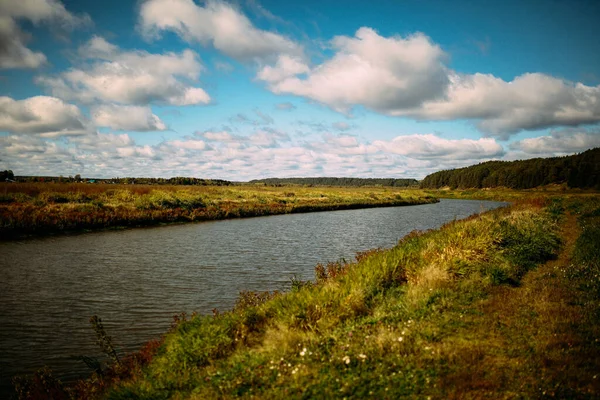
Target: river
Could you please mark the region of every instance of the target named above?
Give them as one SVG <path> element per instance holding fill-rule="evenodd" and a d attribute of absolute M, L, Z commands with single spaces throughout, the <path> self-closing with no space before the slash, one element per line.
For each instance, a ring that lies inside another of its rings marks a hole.
<path fill-rule="evenodd" d="M 442 200 L 438 204 L 284 215 L 92 233 L 0 243 L 0 397 L 5 397 L 10 387 L 10 376 L 31 372 L 44 365 L 51 366 L 57 377 L 67 381 L 86 375 L 90 370 L 74 356 L 100 356 L 90 324 L 89 317 L 97 314 L 121 351 L 132 351 L 148 340 L 159 336 L 169 328 L 173 315 L 183 312 L 207 314 L 214 308 L 222 311 L 232 308 L 240 290 L 287 290 L 292 277 L 305 280 L 314 278 L 314 265 L 344 258 L 350 261 L 356 252 L 378 247 L 389 248 L 411 231 L 436 228 L 447 222 L 507 204 L 499 202 L 467 200 Z"/>

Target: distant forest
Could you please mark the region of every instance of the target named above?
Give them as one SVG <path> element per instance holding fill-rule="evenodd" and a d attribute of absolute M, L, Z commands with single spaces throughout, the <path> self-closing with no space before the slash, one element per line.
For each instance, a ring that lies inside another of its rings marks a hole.
<path fill-rule="evenodd" d="M 131 178 L 133 177 L 103 179 L 99 178 L 83 178 L 79 175 L 65 177 L 63 176 L 14 176 L 14 180 L 18 182 L 46 182 L 69 183 L 81 182 L 88 183 L 130 184 L 163 185 L 185 185 L 208 186 L 227 186 L 234 184 L 229 181 L 217 179 L 204 179 L 189 177 L 157 178 Z"/>
<path fill-rule="evenodd" d="M 313 177 L 311 178 L 270 178 L 250 181 L 251 184 L 261 183 L 274 186 L 281 185 L 327 186 L 350 186 L 354 187 L 367 186 L 384 186 L 401 187 L 418 186 L 419 182 L 415 179 L 372 178 L 348 178 L 326 177 Z"/>
<path fill-rule="evenodd" d="M 518 189 L 526 189 L 551 184 L 560 184 L 565 183 L 572 188 L 593 188 L 600 189 L 600 148 L 595 148 L 576 155 L 562 157 L 542 158 L 514 161 L 491 161 L 468 167 L 457 169 L 440 171 L 426 176 L 421 182 L 421 188 L 436 188 L 449 187 L 454 189 L 504 187 Z"/>

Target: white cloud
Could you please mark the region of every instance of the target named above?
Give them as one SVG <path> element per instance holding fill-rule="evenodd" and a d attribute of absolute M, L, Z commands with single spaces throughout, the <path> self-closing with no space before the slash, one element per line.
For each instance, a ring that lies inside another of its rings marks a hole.
<path fill-rule="evenodd" d="M 259 131 L 249 136 L 248 140 L 251 144 L 262 147 L 278 147 L 281 140 L 290 140 L 288 135 L 276 132 Z"/>
<path fill-rule="evenodd" d="M 174 140 L 167 143 L 172 146 L 178 148 L 180 148 L 192 150 L 203 150 L 207 148 L 207 146 L 205 142 L 201 140 L 195 139 L 190 139 L 192 138 L 185 140 Z"/>
<path fill-rule="evenodd" d="M 83 165 L 68 149 L 55 142 L 48 141 L 37 136 L 23 135 L 10 135 L 8 136 L 0 136 L 0 165 L 5 169 L 12 169 L 17 175 L 52 175 L 56 176 L 61 175 L 73 175 L 82 169 Z"/>
<path fill-rule="evenodd" d="M 278 94 L 292 94 L 318 101 L 337 111 L 347 113 L 355 106 L 362 106 L 387 115 L 404 116 L 425 120 L 472 120 L 484 134 L 505 139 L 515 132 L 558 126 L 574 126 L 600 122 L 600 87 L 570 82 L 539 73 L 523 74 L 508 82 L 489 74 L 459 74 L 443 64 L 447 57 L 442 49 L 421 32 L 407 37 L 381 37 L 373 29 L 363 27 L 357 31 L 355 37 L 339 36 L 330 41 L 335 53 L 331 58 L 311 68 L 301 60 L 285 54 L 280 56 L 276 64 L 264 66 L 256 76 L 265 82 L 271 91 Z"/>
<path fill-rule="evenodd" d="M 289 141 L 290 137 L 286 133 L 280 132 L 274 129 L 263 129 L 255 132 L 248 136 L 234 135 L 226 131 L 214 132 L 213 131 L 197 132 L 195 136 L 201 136 L 212 142 L 218 142 L 227 144 L 231 148 L 246 148 L 254 146 L 263 147 L 278 147 L 282 141 Z"/>
<path fill-rule="evenodd" d="M 265 66 L 257 73 L 257 78 L 272 84 L 277 84 L 277 83 L 300 74 L 304 74 L 310 72 L 310 68 L 302 60 L 283 54 L 278 59 L 275 66 Z"/>
<path fill-rule="evenodd" d="M 334 145 L 338 147 L 354 147 L 358 145 L 358 141 L 356 137 L 352 136 L 343 135 L 339 136 L 335 136 L 327 134 L 323 136 L 326 142 Z"/>
<path fill-rule="evenodd" d="M 210 131 L 205 131 L 207 132 L 197 133 L 197 135 L 201 135 L 208 140 L 213 141 L 230 142 L 238 139 L 237 137 L 225 131 L 216 132 Z"/>
<path fill-rule="evenodd" d="M 135 157 L 148 158 L 153 158 L 156 154 L 154 149 L 148 145 L 143 146 L 137 146 L 118 148 L 116 150 L 118 156 L 125 158 Z"/>
<path fill-rule="evenodd" d="M 143 34 L 149 37 L 158 37 L 162 31 L 173 31 L 188 42 L 198 42 L 204 45 L 211 44 L 218 50 L 235 59 L 244 61 L 268 59 L 282 53 L 297 55 L 302 55 L 302 50 L 297 44 L 281 35 L 256 28 L 248 18 L 232 6 L 222 1 L 208 0 L 204 6 L 198 5 L 192 0 L 148 0 L 142 4 L 140 9 L 139 26 Z"/>
<path fill-rule="evenodd" d="M 415 134 L 413 135 L 399 136 L 390 141 L 374 141 L 374 145 L 387 152 L 398 154 L 417 159 L 472 159 L 493 158 L 502 156 L 504 152 L 503 148 L 493 138 L 482 138 L 477 140 L 465 139 L 460 139 L 454 140 L 441 138 L 432 134 L 419 135 Z"/>
<path fill-rule="evenodd" d="M 27 68 L 34 69 L 39 67 L 47 62 L 46 56 L 42 53 L 33 51 L 26 47 L 27 35 L 20 30 L 14 20 L 8 17 L 0 17 L 0 68 L 6 69 L 19 68 Z"/>
<path fill-rule="evenodd" d="M 523 130 L 539 129 L 554 126 L 573 126 L 600 121 L 600 86 L 592 87 L 577 83 L 576 84 L 542 74 L 534 73 L 518 76 L 511 83 L 487 74 L 466 75 L 452 74 L 446 98 L 441 100 L 426 102 L 422 107 L 412 110 L 399 110 L 394 114 L 414 116 L 418 118 L 439 120 L 468 119 L 479 120 L 478 127 L 488 134 L 506 139 L 510 134 Z"/>
<path fill-rule="evenodd" d="M 52 29 L 60 31 L 67 31 L 92 23 L 88 15 L 77 16 L 67 11 L 62 3 L 56 0 L 2 0 L 0 4 L 0 68 L 29 68 L 33 69 L 38 68 L 47 62 L 46 56 L 42 53 L 33 51 L 25 46 L 30 36 L 21 30 L 17 22 L 19 20 L 27 20 L 36 25 L 44 23 L 49 25 Z"/>
<path fill-rule="evenodd" d="M 117 148 L 134 146 L 135 144 L 132 138 L 127 134 L 112 134 L 110 133 L 104 134 L 97 132 L 87 135 L 69 138 L 69 142 L 77 145 L 77 148 L 82 151 L 98 151 L 96 150 L 106 151 L 113 150 Z"/>
<path fill-rule="evenodd" d="M 168 140 L 154 146 L 139 146 L 126 134 L 119 135 L 94 133 L 89 135 L 67 138 L 67 145 L 60 141 L 43 140 L 36 136 L 16 136 L 0 137 L 0 168 L 9 168 L 19 174 L 73 174 L 80 173 L 85 176 L 106 177 L 127 175 L 132 176 L 190 176 L 238 180 L 246 180 L 270 176 L 345 176 L 368 177 L 411 177 L 420 178 L 439 169 L 459 167 L 502 156 L 502 152 L 497 151 L 494 139 L 484 139 L 480 141 L 444 140 L 431 135 L 413 135 L 372 143 L 358 137 L 345 135 L 325 135 L 311 143 L 292 139 L 283 132 L 265 131 L 258 130 L 250 135 L 244 136 L 231 135 L 227 132 L 206 132 Z M 407 141 L 410 151 L 405 151 L 399 146 L 403 141 Z"/>
<path fill-rule="evenodd" d="M 593 131 L 570 129 L 563 129 L 565 130 L 554 131 L 548 136 L 543 136 L 525 139 L 511 144 L 509 149 L 523 152 L 528 154 L 540 156 L 573 154 L 597 147 L 600 147 L 600 130 Z"/>
<path fill-rule="evenodd" d="M 325 104 L 336 110 L 345 112 L 356 105 L 362 105 L 380 112 L 390 113 L 394 110 L 417 107 L 425 101 L 437 98 L 443 95 L 448 82 L 446 69 L 442 62 L 446 54 L 426 36 L 420 33 L 405 38 L 399 37 L 387 38 L 380 36 L 371 28 L 360 28 L 354 37 L 339 36 L 334 38 L 331 43 L 336 52 L 334 56 L 322 64 L 310 69 L 305 65 L 287 56 L 282 56 L 274 67 L 265 67 L 258 73 L 258 77 L 266 81 L 273 92 L 294 94 L 310 98 Z M 295 74 L 306 73 L 307 77 L 303 80 Z"/>
<path fill-rule="evenodd" d="M 3 0 L 0 4 L 0 14 L 17 19 L 22 18 L 27 19 L 36 24 L 43 22 L 55 22 L 65 29 L 72 29 L 82 25 L 88 24 L 90 21 L 88 15 L 77 16 L 67 11 L 62 3 L 56 0 Z"/>
<path fill-rule="evenodd" d="M 151 108 L 147 106 L 131 106 L 109 105 L 101 105 L 91 109 L 92 119 L 96 126 L 107 127 L 117 130 L 144 131 L 159 131 L 168 129 L 162 120 L 152 112 Z"/>
<path fill-rule="evenodd" d="M 110 43 L 100 36 L 93 36 L 89 41 L 80 47 L 78 51 L 80 55 L 84 58 L 91 59 L 96 58 L 109 60 L 115 56 L 119 53 L 119 48 L 115 45 Z"/>
<path fill-rule="evenodd" d="M 38 96 L 29 98 L 22 100 L 15 100 L 9 97 L 0 97 L 0 131 L 23 134 L 37 134 L 47 137 L 52 137 L 70 135 L 80 135 L 89 132 L 88 125 L 86 120 L 77 106 L 68 104 L 57 98 L 44 96 Z"/>
<path fill-rule="evenodd" d="M 80 49 L 80 54 L 91 62 L 81 69 L 73 68 L 55 77 L 42 76 L 37 78 L 36 82 L 49 88 L 53 95 L 66 99 L 77 100 L 86 103 L 100 101 L 124 104 L 146 105 L 152 103 L 176 105 L 180 106 L 210 103 L 210 96 L 201 88 L 190 86 L 187 81 L 196 81 L 202 69 L 199 59 L 196 53 L 188 49 L 179 53 L 153 54 L 143 51 L 124 51 L 96 36 Z"/>

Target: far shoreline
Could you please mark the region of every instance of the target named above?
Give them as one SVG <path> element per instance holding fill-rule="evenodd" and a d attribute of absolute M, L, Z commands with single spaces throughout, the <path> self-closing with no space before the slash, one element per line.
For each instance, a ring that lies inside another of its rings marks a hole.
<path fill-rule="evenodd" d="M 225 187 L 209 186 L 198 187 L 180 186 L 159 187 L 147 185 L 125 185 L 45 184 L 44 183 L 9 185 L 0 202 L 0 241 L 9 241 L 118 230 L 220 220 L 302 213 L 430 204 L 439 202 L 439 198 L 415 189 L 384 187 L 284 187 L 229 186 Z"/>

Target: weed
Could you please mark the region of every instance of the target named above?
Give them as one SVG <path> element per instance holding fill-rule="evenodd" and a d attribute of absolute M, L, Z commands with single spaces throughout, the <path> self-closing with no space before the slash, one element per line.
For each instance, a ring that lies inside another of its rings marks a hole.
<path fill-rule="evenodd" d="M 97 337 L 97 341 L 96 342 L 101 349 L 103 353 L 112 359 L 115 364 L 120 364 L 120 360 L 112 341 L 112 337 L 108 335 L 102 323 L 102 320 L 97 316 L 95 315 L 90 318 L 90 323 Z"/>

